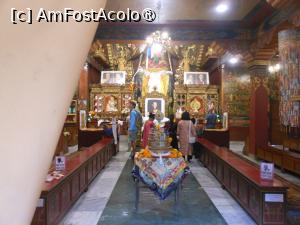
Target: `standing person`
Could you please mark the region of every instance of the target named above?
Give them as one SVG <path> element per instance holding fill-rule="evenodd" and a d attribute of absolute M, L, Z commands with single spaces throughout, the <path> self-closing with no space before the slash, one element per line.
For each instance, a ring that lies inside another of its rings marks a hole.
<path fill-rule="evenodd" d="M 141 146 L 142 131 L 143 123 L 143 117 L 140 111 L 137 102 L 136 105 L 135 110 L 137 114 L 136 124 L 138 133 L 137 131 L 137 137 L 136 146 Z"/>
<path fill-rule="evenodd" d="M 178 124 L 177 129 L 177 135 L 179 136 L 180 150 L 184 158 L 190 161 L 192 157 L 192 148 L 189 142 L 189 138 L 192 137 L 196 137 L 196 133 L 195 128 L 191 122 L 189 113 L 187 111 L 182 113 L 182 117 Z"/>
<path fill-rule="evenodd" d="M 131 148 L 131 157 L 133 160 L 136 151 L 136 147 L 137 135 L 138 131 L 137 122 L 139 115 L 139 113 L 135 110 L 136 104 L 136 102 L 134 101 L 129 101 L 129 103 L 128 107 L 130 110 L 130 114 L 128 130 L 128 138 L 129 144 Z"/>
<path fill-rule="evenodd" d="M 168 136 L 172 138 L 171 144 L 172 148 L 178 149 L 177 131 L 177 123 L 176 123 L 174 114 L 171 114 L 169 117 L 170 121 L 166 124 L 167 128 Z"/>
<path fill-rule="evenodd" d="M 150 119 L 146 121 L 144 125 L 143 134 L 143 140 L 142 147 L 145 148 L 148 144 L 148 140 L 151 129 L 152 128 L 154 127 L 154 122 L 153 122 L 155 118 L 155 115 L 152 113 L 150 113 L 149 118 Z"/>
<path fill-rule="evenodd" d="M 193 155 L 196 155 L 195 152 L 197 142 L 195 140 L 195 143 L 190 143 L 191 151 L 192 155 L 191 153 L 191 156 L 188 156 L 188 161 L 190 161 L 192 159 Z M 197 119 L 193 118 L 191 120 L 192 124 L 191 127 L 192 125 L 195 129 L 195 136 L 193 137 L 197 137 L 196 121 L 196 120 Z"/>
<path fill-rule="evenodd" d="M 198 138 L 201 137 L 203 137 L 204 133 L 204 121 L 203 119 L 199 119 L 196 125 L 196 133 Z M 201 155 L 202 151 L 202 147 L 200 143 L 198 142 L 196 142 L 193 146 L 193 154 L 194 154 L 196 159 L 199 159 Z"/>
<path fill-rule="evenodd" d="M 215 114 L 214 105 L 213 103 L 210 103 L 208 107 L 208 113 L 206 117 L 206 128 L 209 129 L 215 129 L 217 119 L 217 115 Z"/>
<path fill-rule="evenodd" d="M 112 131 L 114 139 L 114 144 L 117 145 L 118 143 L 118 124 L 117 119 L 118 118 L 114 117 L 112 119 Z"/>
<path fill-rule="evenodd" d="M 196 125 L 196 131 L 197 137 L 202 137 L 204 133 L 204 128 L 205 128 L 204 124 L 204 120 L 203 119 L 199 119 L 197 124 Z"/>

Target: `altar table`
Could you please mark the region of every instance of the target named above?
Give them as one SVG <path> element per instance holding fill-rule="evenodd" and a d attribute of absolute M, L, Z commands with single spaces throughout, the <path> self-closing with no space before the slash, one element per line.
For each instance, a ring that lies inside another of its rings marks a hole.
<path fill-rule="evenodd" d="M 175 158 L 161 157 L 163 158 L 147 157 L 140 157 L 137 152 L 134 159 L 134 167 L 132 173 L 136 183 L 136 209 L 138 204 L 139 196 L 139 189 L 138 182 L 141 181 L 151 190 L 162 200 L 166 199 L 172 191 L 175 191 L 175 201 L 177 201 L 179 192 L 178 193 L 181 183 L 185 176 L 189 173 L 189 169 L 187 165 L 182 157 Z"/>

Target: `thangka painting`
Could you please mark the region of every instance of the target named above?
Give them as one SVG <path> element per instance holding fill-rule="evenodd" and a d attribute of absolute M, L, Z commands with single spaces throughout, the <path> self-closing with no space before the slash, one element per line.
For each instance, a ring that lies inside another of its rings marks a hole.
<path fill-rule="evenodd" d="M 287 30 L 279 32 L 278 40 L 279 46 L 279 54 L 282 68 L 280 72 L 279 80 L 280 94 L 280 102 L 279 109 L 280 121 L 284 126 L 299 127 L 300 125 L 299 119 L 300 111 L 300 105 L 299 101 L 291 101 L 291 98 L 295 97 L 300 95 L 300 72 L 299 68 L 300 48 L 300 30 Z"/>
<path fill-rule="evenodd" d="M 223 111 L 228 112 L 230 119 L 231 125 L 242 126 L 248 126 L 249 122 L 250 105 L 251 89 L 250 75 L 248 74 L 246 69 L 239 68 L 235 68 L 234 70 L 230 68 L 226 68 L 225 72 L 224 81 L 224 105 Z"/>
<path fill-rule="evenodd" d="M 198 114 L 203 115 L 205 112 L 205 105 L 203 99 L 198 96 L 195 96 L 190 99 L 189 107 L 189 111 L 193 114 Z"/>
<path fill-rule="evenodd" d="M 108 95 L 96 94 L 94 97 L 93 108 L 96 113 L 99 112 L 118 112 L 119 110 L 118 102 L 118 98 L 117 97 L 112 95 Z"/>
<path fill-rule="evenodd" d="M 141 66 L 150 72 L 168 71 L 172 70 L 171 69 L 169 54 L 167 53 L 167 49 L 164 46 L 159 44 L 154 43 L 150 46 L 147 46 L 146 51 L 146 60 L 142 62 Z"/>
<path fill-rule="evenodd" d="M 134 94 L 136 98 L 145 96 L 149 93 L 156 91 L 166 96 L 168 96 L 172 91 L 172 84 L 171 80 L 173 74 L 171 70 L 170 60 L 169 55 L 166 48 L 155 43 L 145 49 L 145 56 L 140 64 L 138 69 L 134 75 L 134 83 L 136 88 Z"/>
<path fill-rule="evenodd" d="M 104 101 L 104 111 L 107 112 L 117 112 L 118 110 L 118 101 L 117 97 L 116 97 L 112 95 L 107 95 L 109 96 L 105 96 Z"/>

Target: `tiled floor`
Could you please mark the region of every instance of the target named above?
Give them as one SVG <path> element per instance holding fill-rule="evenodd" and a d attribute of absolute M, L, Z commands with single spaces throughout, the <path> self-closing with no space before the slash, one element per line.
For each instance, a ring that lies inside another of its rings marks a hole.
<path fill-rule="evenodd" d="M 212 174 L 205 168 L 199 163 L 194 160 L 194 162 L 190 164 L 191 171 L 196 178 L 215 206 L 224 218 L 226 222 L 230 225 L 252 225 L 256 224 L 240 206 L 231 196 L 227 191 L 221 188 L 220 184 Z"/>
<path fill-rule="evenodd" d="M 176 205 L 174 192 L 169 195 L 165 200 L 161 200 L 150 190 L 140 183 L 140 199 L 138 203 L 138 209 L 135 209 L 135 184 L 133 181 L 131 173 L 133 167 L 133 163 L 130 159 L 126 164 L 124 169 L 103 212 L 97 225 L 151 225 L 155 224 L 164 225 L 189 225 L 193 224 L 210 225 L 227 225 L 227 224 L 222 216 L 218 211 L 197 181 L 193 174 L 189 174 L 183 181 L 183 185 L 179 195 L 179 201 Z"/>
<path fill-rule="evenodd" d="M 88 191 L 82 195 L 63 220 L 59 225 L 96 225 L 102 213 L 118 179 L 125 164 L 129 156 L 129 152 L 126 152 L 127 148 L 127 142 L 123 136 L 123 140 L 120 145 L 120 151 L 106 166 L 95 179 L 89 187 Z"/>
<path fill-rule="evenodd" d="M 126 137 L 121 137 L 120 152 L 112 159 L 101 173 L 97 176 L 87 192 L 83 194 L 59 225 L 96 225 L 99 220 L 121 173 L 129 156 L 127 149 Z M 253 221 L 230 195 L 227 191 L 223 190 L 217 180 L 211 175 L 207 169 L 203 167 L 200 163 L 193 159 L 193 161 L 190 165 L 191 170 L 196 179 L 207 194 L 213 203 L 229 225 L 250 225 L 255 224 Z M 123 224 L 121 220 L 119 224 Z"/>

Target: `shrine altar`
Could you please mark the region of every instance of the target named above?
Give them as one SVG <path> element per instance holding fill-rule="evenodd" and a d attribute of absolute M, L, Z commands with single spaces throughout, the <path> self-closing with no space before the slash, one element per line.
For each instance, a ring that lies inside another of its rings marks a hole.
<path fill-rule="evenodd" d="M 146 149 L 140 152 L 136 153 L 134 160 L 134 167 L 132 173 L 133 177 L 139 181 L 141 181 L 151 190 L 162 200 L 166 199 L 173 191 L 177 191 L 181 183 L 185 176 L 189 173 L 189 169 L 182 156 L 180 152 L 175 149 L 170 150 L 170 154 L 168 156 L 158 157 L 153 157 L 150 152 L 150 151 Z"/>

